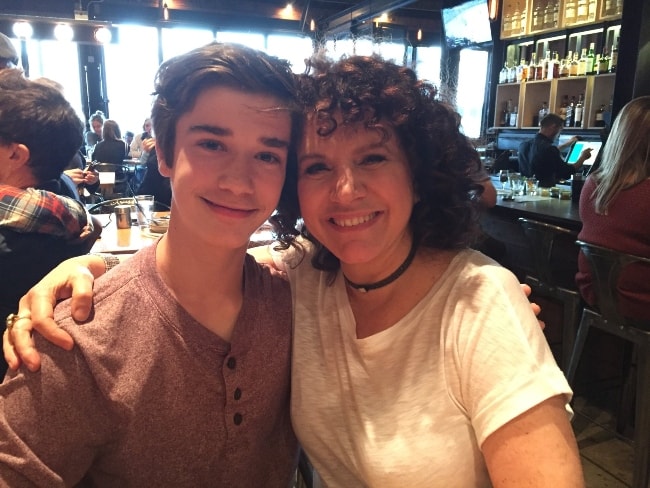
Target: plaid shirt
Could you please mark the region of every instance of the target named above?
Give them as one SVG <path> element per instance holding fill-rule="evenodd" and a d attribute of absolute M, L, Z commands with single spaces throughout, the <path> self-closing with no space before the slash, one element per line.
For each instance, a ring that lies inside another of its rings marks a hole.
<path fill-rule="evenodd" d="M 72 241 L 80 239 L 92 231 L 93 225 L 83 205 L 75 200 L 46 191 L 32 188 L 22 189 L 6 185 L 0 185 L 0 229 L 5 228 L 22 233 L 39 233 L 57 236 Z"/>

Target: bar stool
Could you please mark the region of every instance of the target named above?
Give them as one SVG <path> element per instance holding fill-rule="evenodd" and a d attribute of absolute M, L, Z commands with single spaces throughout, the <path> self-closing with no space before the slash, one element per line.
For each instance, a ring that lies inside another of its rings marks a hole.
<path fill-rule="evenodd" d="M 574 347 L 567 372 L 567 380 L 572 384 L 584 345 L 590 328 L 595 327 L 631 342 L 636 346 L 637 359 L 636 402 L 635 408 L 633 488 L 648 488 L 650 484 L 650 357 L 650 321 L 638 321 L 622 317 L 618 310 L 618 279 L 622 270 L 629 264 L 641 262 L 650 265 L 650 259 L 627 254 L 580 241 L 576 241 L 589 263 L 597 305 L 597 309 L 588 306 L 584 307 Z M 619 413 L 625 410 L 626 395 L 623 393 Z"/>
<path fill-rule="evenodd" d="M 581 298 L 578 292 L 559 285 L 555 277 L 551 260 L 556 238 L 563 236 L 573 240 L 577 237 L 576 233 L 565 228 L 521 217 L 518 219 L 522 226 L 531 247 L 535 276 L 526 275 L 524 282 L 529 285 L 535 294 L 558 301 L 562 304 L 563 310 L 561 363 L 564 370 L 568 367 L 571 354 L 576 335 L 577 326 L 581 304 Z"/>

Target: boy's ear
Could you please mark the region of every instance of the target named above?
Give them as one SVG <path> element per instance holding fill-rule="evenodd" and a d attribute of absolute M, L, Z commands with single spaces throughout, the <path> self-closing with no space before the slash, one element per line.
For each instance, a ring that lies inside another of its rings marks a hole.
<path fill-rule="evenodd" d="M 16 167 L 24 166 L 29 162 L 30 158 L 30 150 L 26 145 L 17 143 L 11 143 L 9 146 L 9 151 L 8 153 L 9 161 Z"/>

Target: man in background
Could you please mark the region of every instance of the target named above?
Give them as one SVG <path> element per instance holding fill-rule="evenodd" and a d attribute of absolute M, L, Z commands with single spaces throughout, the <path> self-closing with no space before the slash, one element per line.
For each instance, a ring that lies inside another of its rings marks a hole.
<path fill-rule="evenodd" d="M 11 68 L 15 68 L 18 63 L 18 54 L 14 46 L 9 38 L 5 34 L 0 33 L 0 69 Z"/>
<path fill-rule="evenodd" d="M 549 113 L 541 120 L 539 132 L 535 137 L 520 144 L 518 151 L 519 170 L 522 175 L 528 177 L 536 176 L 541 187 L 552 187 L 562 179 L 568 179 L 581 168 L 583 164 L 591 155 L 591 149 L 587 148 L 583 150 L 575 164 L 567 164 L 563 159 L 559 148 L 554 146 L 553 142 L 564 126 L 564 119 L 555 114 Z"/>
<path fill-rule="evenodd" d="M 57 89 L 48 84 L 28 80 L 16 69 L 0 70 L 0 277 L 0 318 L 17 310 L 19 298 L 60 262 L 70 257 L 87 253 L 101 230 L 101 225 L 95 229 L 82 204 L 56 194 L 62 192 L 60 178 L 62 170 L 78 149 L 82 141 L 83 125 L 71 106 Z M 0 363 L 0 374 L 6 369 Z"/>

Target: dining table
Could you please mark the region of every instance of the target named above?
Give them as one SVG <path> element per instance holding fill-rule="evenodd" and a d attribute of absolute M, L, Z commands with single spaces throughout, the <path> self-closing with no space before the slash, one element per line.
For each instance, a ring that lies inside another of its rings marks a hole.
<path fill-rule="evenodd" d="M 164 233 L 153 232 L 150 227 L 140 227 L 134 219 L 130 228 L 121 229 L 117 227 L 115 213 L 105 213 L 103 214 L 97 214 L 92 216 L 102 225 L 102 232 L 100 236 L 94 244 L 91 250 L 92 253 L 119 254 L 132 254 L 147 246 L 156 242 Z M 169 212 L 154 212 L 154 218 L 159 219 L 169 215 Z"/>

